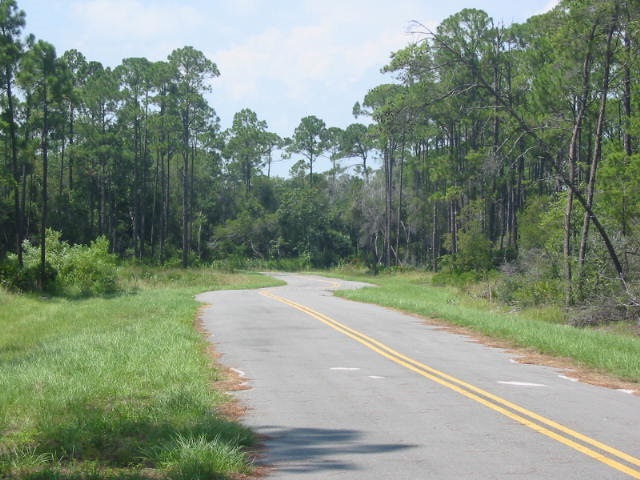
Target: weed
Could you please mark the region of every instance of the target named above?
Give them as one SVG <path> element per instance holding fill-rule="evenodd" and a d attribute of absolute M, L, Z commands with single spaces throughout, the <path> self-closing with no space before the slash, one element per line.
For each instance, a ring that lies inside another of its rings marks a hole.
<path fill-rule="evenodd" d="M 471 298 L 458 289 L 451 287 L 437 287 L 430 285 L 428 274 L 394 274 L 367 278 L 368 282 L 376 284 L 378 288 L 342 291 L 338 295 L 354 300 L 379 304 L 422 315 L 426 317 L 439 319 L 468 328 L 489 336 L 506 340 L 517 346 L 530 347 L 541 353 L 572 359 L 578 364 L 607 372 L 624 380 L 640 383 L 640 337 L 617 334 L 613 330 L 605 331 L 572 327 L 560 323 L 563 315 L 556 310 L 546 308 L 517 312 L 505 311 L 486 301 Z"/>
<path fill-rule="evenodd" d="M 211 387 L 217 374 L 206 352 L 206 342 L 193 326 L 198 305 L 192 297 L 198 292 L 220 288 L 242 288 L 276 284 L 273 280 L 256 274 L 233 275 L 206 269 L 191 270 L 126 267 L 121 282 L 129 288 L 129 293 L 107 297 L 70 298 L 44 298 L 26 295 L 2 294 L 3 307 L 0 311 L 0 385 L 0 478 L 87 479 L 103 480 L 144 478 L 138 473 L 143 469 L 151 469 L 156 477 L 187 478 L 220 477 L 249 467 L 241 449 L 255 441 L 249 429 L 215 415 L 216 406 L 227 398 Z M 144 455 L 162 445 L 166 454 L 162 457 Z"/>

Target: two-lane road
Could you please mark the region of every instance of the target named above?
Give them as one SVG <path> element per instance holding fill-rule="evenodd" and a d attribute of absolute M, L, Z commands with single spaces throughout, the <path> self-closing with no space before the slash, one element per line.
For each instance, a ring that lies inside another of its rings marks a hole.
<path fill-rule="evenodd" d="M 640 396 L 572 381 L 553 368 L 519 364 L 504 350 L 482 346 L 466 337 L 423 324 L 420 319 L 391 310 L 335 298 L 330 291 L 339 288 L 353 288 L 359 285 L 315 276 L 278 274 L 289 285 L 256 291 L 220 291 L 201 294 L 197 299 L 208 304 L 201 317 L 224 364 L 242 372 L 251 388 L 237 393 L 249 410 L 243 422 L 265 437 L 265 463 L 274 466 L 270 479 L 561 479 L 640 479 Z"/>

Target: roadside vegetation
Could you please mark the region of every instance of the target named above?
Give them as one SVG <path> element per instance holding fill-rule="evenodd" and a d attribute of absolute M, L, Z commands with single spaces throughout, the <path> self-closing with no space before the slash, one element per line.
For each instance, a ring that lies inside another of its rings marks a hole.
<path fill-rule="evenodd" d="M 133 267 L 119 268 L 116 288 L 105 295 L 78 295 L 75 286 L 59 290 L 55 295 L 14 294 L 0 288 L 0 457 L 0 478 L 11 479 L 197 479 L 226 478 L 251 470 L 251 462 L 245 451 L 256 440 L 249 430 L 215 412 L 229 398 L 214 387 L 221 376 L 207 350 L 207 343 L 195 325 L 199 305 L 193 298 L 196 293 L 208 290 L 273 285 L 276 281 L 260 275 L 223 273 L 208 268 L 188 269 Z"/>
<path fill-rule="evenodd" d="M 340 293 L 345 297 L 381 304 L 449 322 L 633 382 L 640 382 L 640 74 L 639 2 L 561 0 L 556 7 L 521 24 L 502 26 L 480 9 L 463 9 L 432 30 L 414 23 L 416 41 L 393 53 L 382 71 L 390 75 L 351 107 L 357 122 L 338 129 L 308 114 L 287 138 L 273 132 L 255 111 L 242 108 L 225 130 L 208 101 L 211 79 L 221 74 L 215 63 L 193 47 L 177 48 L 162 62 L 133 57 L 111 69 L 73 49 L 57 56 L 55 46 L 26 34 L 26 15 L 15 0 L 0 0 L 1 60 L 0 107 L 0 478 L 72 480 L 76 479 L 211 478 L 242 474 L 249 466 L 243 449 L 253 441 L 251 433 L 214 413 L 225 397 L 211 387 L 217 375 L 194 323 L 197 307 L 192 295 L 205 290 L 263 285 L 272 280 L 242 271 L 327 269 L 346 264 L 340 275 L 361 271 L 379 288 Z M 270 169 L 278 154 L 292 166 L 287 178 L 273 177 Z M 333 162 L 330 171 L 318 172 L 321 157 Z"/>
<path fill-rule="evenodd" d="M 47 236 L 53 275 L 47 289 L 27 294 L 8 284 L 0 289 L 0 429 L 0 478 L 21 480 L 80 479 L 111 480 L 236 478 L 251 471 L 251 458 L 246 453 L 256 440 L 252 432 L 219 413 L 229 398 L 215 386 L 222 377 L 196 324 L 198 306 L 193 295 L 206 290 L 247 288 L 279 284 L 276 280 L 256 274 L 239 272 L 236 263 L 189 269 L 131 264 L 122 266 L 100 238 L 89 246 L 69 246 L 53 231 Z M 459 326 L 540 353 L 559 357 L 628 382 L 640 382 L 640 337 L 634 320 L 598 325 L 569 325 L 565 309 L 552 302 L 531 302 L 508 300 L 502 293 L 508 278 L 495 272 L 480 277 L 463 274 L 434 274 L 416 270 L 396 271 L 346 267 L 330 273 L 373 283 L 376 287 L 338 293 L 345 298 L 388 306 Z M 27 244 L 25 252 L 26 272 L 36 254 Z"/>
<path fill-rule="evenodd" d="M 58 285 L 72 286 L 78 296 L 103 292 L 114 288 L 108 263 L 99 278 L 88 278 L 85 269 L 107 249 L 121 260 L 160 265 L 195 266 L 216 263 L 227 268 L 330 268 L 355 261 L 371 269 L 426 268 L 441 277 L 481 277 L 496 270 L 506 279 L 495 293 L 505 302 L 519 306 L 549 304 L 570 308 L 569 321 L 577 326 L 640 318 L 640 101 L 640 2 L 613 0 L 560 0 L 554 8 L 520 23 L 504 24 L 480 9 L 466 8 L 431 26 L 412 23 L 410 40 L 378 67 L 387 75 L 382 82 L 341 108 L 354 114 L 353 124 L 332 125 L 308 111 L 292 131 L 274 132 L 260 113 L 244 107 L 225 120 L 217 117 L 211 80 L 225 73 L 205 53 L 191 46 L 174 48 L 164 59 L 150 59 L 135 55 L 112 67 L 73 49 L 62 52 L 33 32 L 18 0 L 0 0 L 0 112 L 0 282 L 23 291 L 46 290 L 56 274 Z M 73 263 L 56 262 L 57 252 L 48 245 L 48 228 L 58 232 Z M 290 168 L 287 177 L 273 176 L 274 161 Z"/>
<path fill-rule="evenodd" d="M 566 311 L 559 307 L 550 305 L 529 306 L 522 308 L 497 301 L 495 291 L 501 280 L 497 276 L 490 280 L 461 282 L 456 286 L 435 286 L 441 281 L 432 274 L 423 272 L 387 273 L 372 276 L 343 269 L 338 275 L 371 283 L 376 287 L 354 290 L 338 291 L 338 295 L 344 298 L 387 306 L 465 328 L 492 338 L 505 341 L 507 345 L 526 348 L 531 351 L 569 360 L 579 367 L 586 367 L 624 381 L 640 383 L 640 328 L 634 320 L 613 322 L 607 325 L 590 325 L 577 328 L 566 323 Z"/>

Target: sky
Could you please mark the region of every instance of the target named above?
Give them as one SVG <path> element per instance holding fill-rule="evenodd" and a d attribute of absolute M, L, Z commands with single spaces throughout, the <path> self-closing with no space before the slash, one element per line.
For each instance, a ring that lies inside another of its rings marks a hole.
<path fill-rule="evenodd" d="M 324 120 L 327 126 L 344 128 L 355 120 L 351 113 L 354 103 L 362 100 L 370 88 L 394 80 L 379 71 L 388 61 L 392 52 L 402 49 L 415 39 L 411 26 L 414 20 L 433 30 L 447 17 L 465 8 L 477 8 L 486 11 L 498 24 L 520 23 L 553 7 L 559 0 L 50 0 L 17 0 L 18 6 L 27 13 L 25 32 L 54 45 L 58 55 L 69 49 L 79 50 L 88 59 L 113 68 L 129 57 L 145 57 L 151 61 L 164 60 L 173 50 L 189 45 L 201 51 L 218 66 L 221 76 L 212 80 L 209 102 L 220 118 L 223 130 L 231 125 L 235 113 L 245 108 L 254 109 L 259 119 L 267 122 L 270 130 L 284 137 L 290 137 L 303 116 L 314 115 Z"/>

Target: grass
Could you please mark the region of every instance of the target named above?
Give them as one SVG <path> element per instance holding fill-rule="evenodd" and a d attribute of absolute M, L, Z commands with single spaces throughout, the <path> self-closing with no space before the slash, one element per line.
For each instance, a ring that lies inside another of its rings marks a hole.
<path fill-rule="evenodd" d="M 570 359 L 578 365 L 603 372 L 625 381 L 640 382 L 640 336 L 628 334 L 629 329 L 599 329 L 571 327 L 558 322 L 559 314 L 554 314 L 547 310 L 534 310 L 519 312 L 510 312 L 486 301 L 472 298 L 454 288 L 432 286 L 429 274 L 415 273 L 403 273 L 372 277 L 350 276 L 350 278 L 373 283 L 378 287 L 337 292 L 340 296 L 354 300 L 382 305 L 459 325 L 488 336 L 505 340 L 514 346 L 531 348 L 540 353 Z"/>
<path fill-rule="evenodd" d="M 0 293 L 0 412 L 0 479 L 89 479 L 101 480 L 225 478 L 249 470 L 250 462 L 242 450 L 254 441 L 253 434 L 245 428 L 216 414 L 216 407 L 228 399 L 212 387 L 218 373 L 207 353 L 207 343 L 194 326 L 198 304 L 192 297 L 202 291 L 225 288 L 247 288 L 274 284 L 274 279 L 252 274 L 224 274 L 207 269 L 182 271 L 136 268 L 128 268 L 122 282 L 126 293 L 106 298 L 66 299 Z"/>

